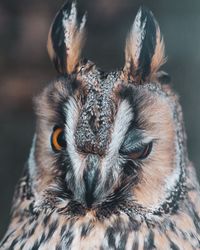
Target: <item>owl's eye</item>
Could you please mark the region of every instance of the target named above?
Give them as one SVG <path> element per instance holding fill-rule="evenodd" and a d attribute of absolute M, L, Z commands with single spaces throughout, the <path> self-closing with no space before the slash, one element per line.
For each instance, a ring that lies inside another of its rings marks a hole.
<path fill-rule="evenodd" d="M 51 141 L 52 147 L 54 151 L 60 151 L 64 148 L 66 147 L 66 143 L 65 139 L 64 132 L 63 128 L 57 127 L 56 127 L 53 132 L 51 137 Z"/>
<path fill-rule="evenodd" d="M 135 160 L 141 160 L 147 158 L 150 153 L 151 153 L 152 147 L 152 142 L 148 143 L 150 144 L 143 145 L 140 147 L 131 152 L 128 155 L 127 154 L 128 158 Z"/>

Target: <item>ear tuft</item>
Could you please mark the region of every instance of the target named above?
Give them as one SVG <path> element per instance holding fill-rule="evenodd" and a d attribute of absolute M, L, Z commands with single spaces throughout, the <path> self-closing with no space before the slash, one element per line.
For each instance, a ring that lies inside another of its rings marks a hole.
<path fill-rule="evenodd" d="M 76 3 L 73 1 L 68 1 L 61 9 L 57 14 L 52 24 L 49 32 L 48 39 L 47 47 L 50 58 L 53 62 L 56 68 L 59 73 L 65 73 L 70 74 L 75 71 L 77 65 L 79 61 L 82 48 L 84 44 L 85 38 L 84 39 L 85 31 L 86 15 L 78 15 L 76 7 Z"/>
<path fill-rule="evenodd" d="M 151 80 L 155 78 L 158 70 L 165 61 L 164 48 L 164 44 L 157 21 L 155 19 L 152 12 L 146 8 L 141 7 L 137 14 L 130 32 L 127 38 L 125 52 L 125 57 L 126 61 L 124 69 L 124 75 L 138 84 Z"/>

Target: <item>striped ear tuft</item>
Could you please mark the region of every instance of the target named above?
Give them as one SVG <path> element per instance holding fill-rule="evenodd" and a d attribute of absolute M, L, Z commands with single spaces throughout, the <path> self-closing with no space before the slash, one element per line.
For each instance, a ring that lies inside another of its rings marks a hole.
<path fill-rule="evenodd" d="M 70 74 L 74 72 L 79 62 L 80 58 L 81 51 L 84 44 L 85 36 L 85 29 L 86 15 L 80 15 L 77 13 L 76 4 L 74 1 L 68 1 L 60 10 L 57 14 L 52 24 L 49 32 L 48 39 L 47 47 L 50 58 L 53 62 L 56 68 L 59 73 L 65 73 Z"/>
<path fill-rule="evenodd" d="M 137 84 L 143 83 L 147 81 L 154 80 L 160 67 L 165 63 L 164 44 L 157 21 L 155 19 L 152 12 L 146 8 L 141 7 L 137 14 L 130 32 L 127 38 L 125 52 L 125 58 L 126 60 L 124 70 L 124 74 L 126 78 L 133 80 Z"/>

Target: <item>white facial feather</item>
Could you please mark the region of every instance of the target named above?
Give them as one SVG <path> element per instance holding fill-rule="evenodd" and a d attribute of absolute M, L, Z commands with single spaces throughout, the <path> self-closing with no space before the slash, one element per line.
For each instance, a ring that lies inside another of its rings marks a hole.
<path fill-rule="evenodd" d="M 176 140 L 176 153 L 175 151 L 176 159 L 176 163 L 175 167 L 171 176 L 167 177 L 166 182 L 166 190 L 169 192 L 171 192 L 174 188 L 177 183 L 177 182 L 179 179 L 181 172 L 181 163 L 180 154 L 181 154 L 178 143 L 177 142 Z"/>
<path fill-rule="evenodd" d="M 80 155 L 77 151 L 75 142 L 75 138 L 74 136 L 79 114 L 79 109 L 76 101 L 74 98 L 70 98 L 67 104 L 66 105 L 65 111 L 66 115 L 66 123 L 65 132 L 67 144 L 67 149 L 69 154 L 70 160 L 71 160 L 74 172 L 74 176 L 76 181 L 76 188 L 80 189 L 84 189 L 84 186 L 80 184 L 79 186 L 80 179 L 81 181 L 82 179 L 83 167 L 82 167 L 84 163 L 83 160 Z M 80 192 L 75 192 L 78 193 Z"/>
<path fill-rule="evenodd" d="M 76 149 L 75 144 L 75 140 L 74 136 L 77 122 L 78 118 L 78 107 L 76 101 L 73 99 L 75 98 L 70 98 L 67 104 L 65 109 L 66 115 L 66 125 L 65 130 L 66 128 L 65 136 L 66 134 L 67 147 L 70 158 L 72 162 L 73 166 L 76 166 L 75 171 L 77 171 L 75 174 L 75 176 L 79 175 L 81 162 L 81 159 Z"/>
<path fill-rule="evenodd" d="M 35 174 L 36 169 L 35 156 L 34 157 L 35 151 L 35 147 L 36 137 L 36 133 L 33 138 L 33 140 L 29 156 L 28 163 L 29 171 L 30 175 L 34 180 L 36 173 Z"/>
<path fill-rule="evenodd" d="M 111 156 L 118 154 L 118 152 L 124 139 L 124 137 L 126 133 L 131 121 L 133 118 L 132 108 L 130 106 L 126 100 L 124 100 L 120 105 L 115 119 L 111 142 L 109 146 L 108 155 L 107 157 Z"/>
<path fill-rule="evenodd" d="M 110 170 L 110 167 L 112 167 L 112 174 L 115 178 L 115 180 L 118 176 L 119 172 L 119 150 L 124 139 L 124 137 L 127 131 L 131 121 L 133 119 L 133 115 L 132 110 L 130 106 L 126 100 L 124 100 L 120 105 L 115 119 L 113 131 L 111 139 L 111 142 L 109 146 L 108 152 L 102 163 L 102 168 L 103 180 L 106 180 L 107 174 L 107 170 Z M 115 165 L 113 168 L 113 163 L 115 163 Z"/>

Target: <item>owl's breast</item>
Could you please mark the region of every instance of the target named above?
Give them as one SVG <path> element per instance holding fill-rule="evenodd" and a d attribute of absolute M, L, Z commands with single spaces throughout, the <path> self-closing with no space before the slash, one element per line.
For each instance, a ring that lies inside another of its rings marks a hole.
<path fill-rule="evenodd" d="M 179 224 L 174 222 L 171 217 L 157 220 L 157 223 L 145 220 L 138 216 L 131 218 L 125 214 L 112 215 L 112 216 L 102 221 L 96 220 L 94 216 L 89 213 L 85 217 L 66 219 L 66 216 L 53 213 L 50 215 L 40 215 L 37 220 L 30 220 L 17 227 L 12 224 L 8 233 L 2 248 L 0 249 L 39 249 L 43 250 L 48 249 L 70 249 L 74 250 L 81 249 L 85 250 L 96 249 L 167 249 L 200 249 L 198 238 L 194 228 L 190 228 L 190 218 L 186 216 L 181 218 Z M 185 228 L 179 228 L 182 222 L 183 227 L 185 222 Z M 187 230 L 191 230 L 188 234 Z"/>

